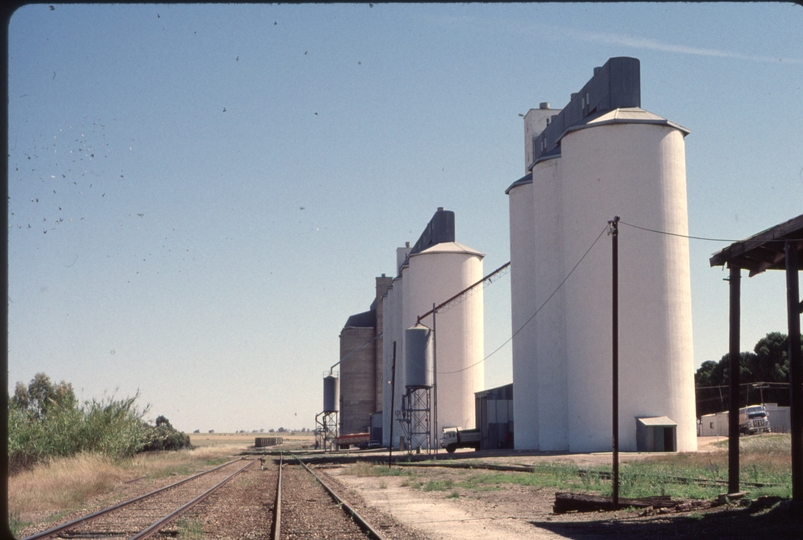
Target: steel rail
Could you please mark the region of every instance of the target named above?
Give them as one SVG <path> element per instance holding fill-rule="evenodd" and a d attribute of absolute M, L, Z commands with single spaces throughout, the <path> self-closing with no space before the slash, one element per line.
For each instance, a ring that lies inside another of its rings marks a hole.
<path fill-rule="evenodd" d="M 281 501 L 282 479 L 283 456 L 281 452 L 280 454 L 277 487 L 274 508 L 274 515 L 272 533 L 272 540 L 280 540 L 281 536 Z"/>
<path fill-rule="evenodd" d="M 351 516 L 362 530 L 367 533 L 367 537 L 376 540 L 385 540 L 385 538 L 377 531 L 345 501 L 336 494 L 333 489 L 326 484 L 321 477 L 317 475 L 297 456 L 293 455 L 300 464 L 322 485 L 327 492 L 343 510 Z"/>
<path fill-rule="evenodd" d="M 242 457 L 237 459 L 230 461 L 208 470 L 196 474 L 177 482 L 131 499 L 78 518 L 69 522 L 35 534 L 24 538 L 21 540 L 36 540 L 49 537 L 79 524 L 91 521 L 101 516 L 117 510 L 128 505 L 153 496 L 159 493 L 178 486 L 202 476 L 213 472 L 243 459 Z"/>
<path fill-rule="evenodd" d="M 251 461 L 233 473 L 214 486 L 204 492 L 194 499 L 185 504 L 130 538 L 129 540 L 141 540 L 149 537 L 155 534 L 167 525 L 177 517 L 190 509 L 227 483 L 239 474 L 252 465 L 257 461 Z"/>

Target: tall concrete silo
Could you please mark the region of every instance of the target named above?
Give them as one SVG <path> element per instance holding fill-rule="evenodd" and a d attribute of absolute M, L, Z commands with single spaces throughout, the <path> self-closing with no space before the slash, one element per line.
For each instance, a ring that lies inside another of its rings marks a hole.
<path fill-rule="evenodd" d="M 635 417 L 666 416 L 677 422 L 677 450 L 696 450 L 695 411 L 688 239 L 672 235 L 661 235 L 629 227 L 619 234 L 620 425 L 625 427 L 620 434 L 620 448 L 636 450 Z M 619 110 L 586 121 L 585 127 L 568 132 L 562 141 L 563 182 L 564 272 L 585 253 L 607 221 L 619 214 L 624 221 L 657 231 L 688 235 L 686 192 L 684 130 L 642 110 Z M 610 354 L 600 354 L 610 348 L 611 328 L 609 319 L 601 315 L 611 311 L 611 273 L 599 271 L 610 266 L 611 255 L 608 249 L 594 249 L 566 286 L 566 334 L 573 337 L 567 343 L 569 394 L 570 448 L 580 451 L 595 449 L 610 443 L 610 432 L 598 427 L 609 425 L 611 367 Z"/>
<path fill-rule="evenodd" d="M 594 76 L 542 130 L 533 129 L 532 147 L 532 226 L 526 224 L 526 188 L 515 183 L 511 188 L 511 267 L 514 328 L 541 308 L 530 324 L 533 329 L 514 338 L 515 447 L 545 450 L 594 451 L 611 448 L 611 242 L 602 240 L 589 250 L 612 217 L 651 230 L 687 234 L 687 221 L 684 137 L 689 130 L 640 108 L 640 65 L 635 58 L 614 58 L 594 72 Z M 636 419 L 664 415 L 677 424 L 674 450 L 696 450 L 688 242 L 683 238 L 620 225 L 619 246 L 619 389 L 619 448 L 636 451 Z M 519 412 L 535 403 L 535 413 Z M 529 392 L 534 394 L 528 403 L 519 400 Z M 521 275 L 530 272 L 530 281 Z M 534 240 L 526 237 L 533 230 Z"/>
<path fill-rule="evenodd" d="M 525 175 L 508 187 L 510 227 L 511 288 L 515 291 L 511 299 L 512 340 L 513 358 L 521 360 L 513 363 L 513 381 L 522 390 L 513 401 L 515 423 L 528 427 L 517 431 L 514 441 L 517 448 L 559 448 L 566 445 L 561 441 L 552 441 L 556 437 L 560 439 L 561 431 L 554 429 L 556 423 L 565 422 L 565 400 L 556 400 L 556 396 L 565 395 L 565 365 L 561 363 L 562 328 L 550 328 L 544 324 L 551 318 L 539 317 L 533 320 L 534 311 L 546 301 L 547 296 L 539 293 L 550 289 L 550 283 L 558 271 L 542 268 L 540 273 L 536 273 L 536 262 L 538 258 L 550 257 L 557 253 L 555 243 L 559 241 L 557 207 L 547 203 L 555 198 L 543 190 L 554 189 L 554 160 L 543 160 L 533 169 L 533 138 L 543 131 L 552 117 L 561 111 L 549 108 L 549 103 L 542 103 L 538 109 L 531 109 L 525 117 Z M 561 298 L 554 298 L 542 309 L 546 312 L 560 309 Z M 538 392 L 541 384 L 562 387 L 564 392 Z M 542 336 L 539 349 L 538 335 Z M 542 394 L 546 399 L 538 400 Z"/>
<path fill-rule="evenodd" d="M 404 247 L 396 248 L 396 267 L 398 274 L 392 281 L 389 289 L 382 299 L 384 307 L 383 334 L 383 391 L 382 444 L 386 446 L 391 445 L 391 422 L 392 424 L 394 447 L 402 432 L 402 427 L 395 415 L 394 411 L 401 409 L 401 401 L 404 394 L 403 329 L 402 321 L 403 317 L 403 292 L 405 285 L 403 278 L 407 267 L 407 257 L 412 249 L 408 242 Z M 395 376 L 393 368 L 394 344 L 396 361 Z"/>
<path fill-rule="evenodd" d="M 437 423 L 439 427 L 455 426 L 470 428 L 475 427 L 475 414 L 474 393 L 482 389 L 484 382 L 484 329 L 482 288 L 442 313 L 436 313 L 435 332 L 437 371 Z M 443 242 L 409 256 L 409 279 L 405 287 L 406 307 L 404 325 L 411 326 L 417 322 L 417 316 L 427 313 L 433 306 L 441 303 L 483 278 L 482 265 L 483 254 L 457 242 Z"/>
<path fill-rule="evenodd" d="M 482 278 L 482 254 L 455 241 L 453 212 L 439 208 L 412 249 L 409 245 L 397 251 L 398 275 L 387 294 L 382 299 L 384 305 L 384 376 L 390 382 L 394 340 L 396 344 L 395 389 L 386 384 L 383 399 L 383 444 L 389 444 L 391 422 L 393 418 L 393 445 L 397 446 L 403 426 L 395 420 L 397 411 L 402 415 L 402 400 L 406 390 L 405 354 L 407 346 L 403 331 L 419 322 L 418 318 Z M 482 291 L 479 289 L 458 304 L 438 314 L 435 332 L 437 367 L 437 423 L 438 427 L 449 426 L 474 427 L 474 392 L 481 390 L 484 382 L 484 369 L 482 363 L 484 351 L 483 328 Z M 430 314 L 424 324 L 434 324 Z"/>
<path fill-rule="evenodd" d="M 395 367 L 393 363 L 393 358 L 399 359 L 401 350 L 401 336 L 399 331 L 401 316 L 401 297 L 403 286 L 401 277 L 396 277 L 383 299 L 385 306 L 385 315 L 383 323 L 383 367 L 384 381 L 382 402 L 383 406 L 382 428 L 383 446 L 391 445 L 391 424 L 394 420 L 393 412 L 396 408 L 394 402 L 399 399 L 402 392 L 398 391 L 398 384 L 396 380 L 396 374 L 400 371 L 402 363 L 397 360 Z M 401 428 L 398 424 L 392 427 L 396 441 Z"/>

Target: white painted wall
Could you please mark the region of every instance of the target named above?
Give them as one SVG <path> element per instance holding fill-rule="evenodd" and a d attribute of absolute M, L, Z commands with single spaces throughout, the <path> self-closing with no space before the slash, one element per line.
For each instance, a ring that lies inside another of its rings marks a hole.
<path fill-rule="evenodd" d="M 546 129 L 549 120 L 554 116 L 560 113 L 561 109 L 552 109 L 548 108 L 548 103 L 543 103 L 544 108 L 530 109 L 524 118 L 525 168 L 525 175 L 533 161 L 533 152 L 532 139 L 537 136 Z"/>
<path fill-rule="evenodd" d="M 729 413 L 727 411 L 705 415 L 701 416 L 700 436 L 717 436 L 728 437 L 729 433 L 729 427 L 728 423 Z"/>
<path fill-rule="evenodd" d="M 635 416 L 667 416 L 677 423 L 677 451 L 696 451 L 696 435 L 689 269 L 688 240 L 676 236 L 660 235 L 620 225 L 619 246 L 619 322 L 620 450 L 636 450 Z M 660 231 L 688 234 L 683 132 L 669 126 L 636 123 L 608 125 L 572 131 L 563 138 L 561 160 L 564 275 L 579 260 L 613 216 L 620 215 L 623 221 Z M 566 323 L 569 393 L 570 451 L 593 451 L 610 447 L 611 329 L 611 240 L 605 237 L 590 253 L 566 285 Z"/>

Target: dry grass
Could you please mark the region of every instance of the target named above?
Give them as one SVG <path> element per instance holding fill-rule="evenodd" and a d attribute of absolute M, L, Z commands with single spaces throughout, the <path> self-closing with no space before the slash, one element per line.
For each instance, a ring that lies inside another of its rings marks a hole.
<path fill-rule="evenodd" d="M 119 482 L 128 480 L 129 472 L 122 469 L 109 458 L 97 455 L 79 455 L 74 457 L 55 460 L 9 478 L 8 499 L 10 514 L 26 512 L 56 512 L 79 503 L 85 499 L 107 491 Z"/>
<path fill-rule="evenodd" d="M 9 514 L 24 522 L 43 516 L 55 515 L 72 510 L 87 500 L 111 492 L 118 484 L 140 478 L 161 478 L 175 474 L 188 474 L 204 468 L 209 465 L 225 461 L 242 450 L 242 445 L 220 445 L 190 450 L 138 454 L 130 459 L 115 461 L 104 456 L 84 454 L 73 457 L 54 459 L 33 469 L 8 478 L 8 496 Z"/>
<path fill-rule="evenodd" d="M 163 478 L 168 476 L 190 474 L 228 460 L 254 445 L 255 434 L 192 434 L 190 439 L 195 449 L 164 452 L 150 452 L 138 454 L 129 459 L 115 460 L 98 455 L 82 454 L 74 457 L 52 459 L 29 470 L 9 477 L 8 495 L 9 515 L 23 523 L 48 516 L 57 516 L 77 508 L 86 500 L 107 494 L 122 483 L 141 478 Z M 314 442 L 313 434 L 280 434 L 286 443 L 277 449 L 291 447 L 295 449 Z"/>

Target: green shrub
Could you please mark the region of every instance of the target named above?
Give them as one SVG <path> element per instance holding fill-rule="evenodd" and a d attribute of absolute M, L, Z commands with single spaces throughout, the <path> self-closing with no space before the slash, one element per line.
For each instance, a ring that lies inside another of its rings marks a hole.
<path fill-rule="evenodd" d="M 141 451 L 180 450 L 180 449 L 191 448 L 190 438 L 187 434 L 180 432 L 169 426 L 162 425 L 152 426 L 146 424 L 142 425 L 144 435 L 143 444 Z"/>
<path fill-rule="evenodd" d="M 47 459 L 72 456 L 82 452 L 99 454 L 116 459 L 130 457 L 139 452 L 150 450 L 174 450 L 191 447 L 189 436 L 174 429 L 165 417 L 159 416 L 154 427 L 141 420 L 148 410 L 140 410 L 135 404 L 140 394 L 127 398 L 117 399 L 113 396 L 89 400 L 80 405 L 74 398 L 71 385 L 63 381 L 54 386 L 45 374 L 39 372 L 27 388 L 21 383 L 17 383 L 14 395 L 8 399 L 8 468 L 10 475 L 29 468 Z"/>

